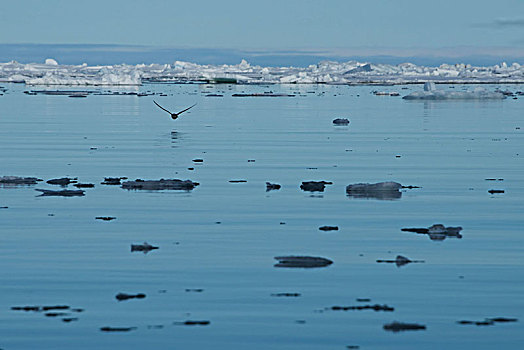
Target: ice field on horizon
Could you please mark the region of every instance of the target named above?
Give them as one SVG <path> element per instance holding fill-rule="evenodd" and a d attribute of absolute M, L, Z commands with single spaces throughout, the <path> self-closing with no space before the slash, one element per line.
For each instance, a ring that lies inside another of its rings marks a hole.
<path fill-rule="evenodd" d="M 504 62 L 499 65 L 482 67 L 465 64 L 443 64 L 437 67 L 429 67 L 406 63 L 396 65 L 367 63 L 354 61 L 343 62 L 325 61 L 306 67 L 265 67 L 249 64 L 245 59 L 235 65 L 201 65 L 194 63 L 179 61 L 169 64 L 147 64 L 129 65 L 125 64 L 102 66 L 90 66 L 85 63 L 80 65 L 60 65 L 56 60 L 49 58 L 43 63 L 19 63 L 15 61 L 0 64 L 0 82 L 24 83 L 28 85 L 61 85 L 94 86 L 139 85 L 146 82 L 187 83 L 209 82 L 214 83 L 267 84 L 390 84 L 423 83 L 429 81 L 443 83 L 524 83 L 524 66 L 518 63 L 508 64 Z"/>

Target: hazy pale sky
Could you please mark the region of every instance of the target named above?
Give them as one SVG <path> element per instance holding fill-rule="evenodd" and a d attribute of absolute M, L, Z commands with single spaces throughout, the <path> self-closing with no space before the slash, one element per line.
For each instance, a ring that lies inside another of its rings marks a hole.
<path fill-rule="evenodd" d="M 144 45 L 176 47 L 255 49 L 335 49 L 340 50 L 363 47 L 382 50 L 423 49 L 433 50 L 444 47 L 492 48 L 498 46 L 522 51 L 524 47 L 524 0 L 444 0 L 436 1 L 414 0 L 370 0 L 360 1 L 338 0 L 282 0 L 278 1 L 204 0 L 175 1 L 159 0 L 138 1 L 110 0 L 71 1 L 67 0 L 17 0 L 0 3 L 0 43 L 57 43 Z"/>

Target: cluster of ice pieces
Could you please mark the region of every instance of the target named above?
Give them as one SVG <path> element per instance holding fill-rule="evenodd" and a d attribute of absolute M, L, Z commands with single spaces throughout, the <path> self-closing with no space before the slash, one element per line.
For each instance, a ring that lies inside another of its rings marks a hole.
<path fill-rule="evenodd" d="M 388 84 L 419 83 L 429 81 L 445 83 L 524 83 L 524 67 L 517 63 L 496 65 L 488 67 L 477 67 L 466 64 L 444 64 L 437 67 L 428 67 L 407 63 L 397 65 L 364 63 L 355 61 L 342 62 L 326 61 L 306 67 L 264 67 L 250 64 L 244 60 L 238 65 L 202 65 L 186 62 L 176 61 L 172 64 L 153 64 L 97 66 L 79 65 L 59 65 L 55 59 L 46 59 L 44 64 L 31 63 L 24 64 L 13 61 L 6 63 L 0 63 L 0 82 L 16 82 L 36 85 L 139 85 L 143 82 L 219 82 L 252 84 L 269 83 L 284 84 L 288 83 L 311 84 L 321 83 L 326 84 Z"/>

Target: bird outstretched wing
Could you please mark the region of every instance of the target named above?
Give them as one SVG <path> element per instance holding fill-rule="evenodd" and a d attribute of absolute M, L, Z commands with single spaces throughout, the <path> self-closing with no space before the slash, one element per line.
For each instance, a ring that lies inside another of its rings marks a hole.
<path fill-rule="evenodd" d="M 155 104 L 157 106 L 161 109 L 170 114 L 171 116 L 172 114 L 172 113 L 158 104 L 157 102 L 153 100 L 153 101 Z"/>
<path fill-rule="evenodd" d="M 192 108 L 197 104 L 195 102 L 195 104 L 177 113 L 177 115 L 179 115 L 184 112 Z"/>

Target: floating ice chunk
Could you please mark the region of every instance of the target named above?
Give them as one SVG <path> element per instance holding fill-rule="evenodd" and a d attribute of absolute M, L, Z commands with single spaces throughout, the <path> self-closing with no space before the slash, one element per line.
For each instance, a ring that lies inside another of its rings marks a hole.
<path fill-rule="evenodd" d="M 370 198 L 384 200 L 388 200 L 397 199 L 401 198 L 402 194 L 399 190 L 403 187 L 400 183 L 394 182 L 388 181 L 390 182 L 382 182 L 371 184 L 367 183 L 363 183 L 351 184 L 346 187 L 346 192 L 349 197 L 362 198 Z"/>
<path fill-rule="evenodd" d="M 134 181 L 127 181 L 123 183 L 121 187 L 128 190 L 181 190 L 190 191 L 200 184 L 199 183 L 188 180 L 183 181 L 178 179 L 171 179 L 149 180 L 145 180 L 137 179 Z"/>
<path fill-rule="evenodd" d="M 48 65 L 58 66 L 58 62 L 54 59 L 50 58 L 48 58 L 45 60 L 45 64 Z"/>
<path fill-rule="evenodd" d="M 491 100 L 496 100 L 505 99 L 506 97 L 502 92 L 490 92 L 483 88 L 478 87 L 471 91 L 449 91 L 437 90 L 434 82 L 426 82 L 424 86 L 424 91 L 417 91 L 403 97 L 403 99 L 410 100 Z"/>
<path fill-rule="evenodd" d="M 436 86 L 434 82 L 426 82 L 424 85 L 424 91 L 434 91 L 436 90 Z"/>

